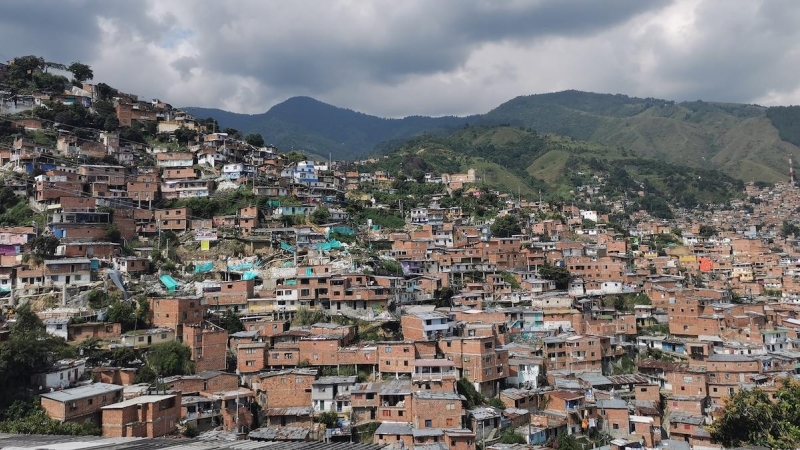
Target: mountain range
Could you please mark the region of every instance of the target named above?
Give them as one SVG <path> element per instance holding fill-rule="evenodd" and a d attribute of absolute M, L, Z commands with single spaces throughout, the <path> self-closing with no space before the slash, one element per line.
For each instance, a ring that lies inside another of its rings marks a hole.
<path fill-rule="evenodd" d="M 602 144 L 606 148 L 623 150 L 635 156 L 678 165 L 706 169 L 715 168 L 732 177 L 745 181 L 773 182 L 788 179 L 788 157 L 800 158 L 800 107 L 769 108 L 756 105 L 697 101 L 685 102 L 569 90 L 561 92 L 516 97 L 483 114 L 464 117 L 436 117 L 412 116 L 401 119 L 386 119 L 327 104 L 308 97 L 294 97 L 276 105 L 263 114 L 238 114 L 216 109 L 188 107 L 184 109 L 198 118 L 212 117 L 223 127 L 236 128 L 244 134 L 260 133 L 266 141 L 285 151 L 294 149 L 326 158 L 330 155 L 335 159 L 357 159 L 422 134 L 449 135 L 466 126 L 510 125 L 538 132 Z"/>

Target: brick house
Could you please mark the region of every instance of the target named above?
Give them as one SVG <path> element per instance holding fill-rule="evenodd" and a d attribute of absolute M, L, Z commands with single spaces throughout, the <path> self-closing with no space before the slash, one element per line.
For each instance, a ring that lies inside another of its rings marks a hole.
<path fill-rule="evenodd" d="M 101 407 L 115 403 L 120 400 L 122 396 L 123 386 L 114 384 L 100 383 L 95 383 L 90 385 L 41 394 L 41 406 L 51 418 L 60 422 L 72 422 L 79 423 L 90 422 L 99 426 L 101 417 Z"/>
<path fill-rule="evenodd" d="M 109 367 L 98 367 L 93 369 L 92 368 L 93 375 L 99 382 L 117 385 L 127 386 L 133 384 L 136 375 L 137 369 L 131 368 Z"/>
<path fill-rule="evenodd" d="M 259 374 L 257 391 L 259 395 L 258 402 L 265 408 L 311 407 L 312 403 L 312 389 L 318 373 L 316 369 L 290 369 Z"/>
<path fill-rule="evenodd" d="M 462 428 L 464 424 L 465 411 L 463 407 L 463 402 L 467 399 L 455 392 L 448 392 L 423 391 L 419 392 L 414 392 L 411 397 L 411 417 L 416 428 Z"/>
<path fill-rule="evenodd" d="M 225 370 L 227 367 L 227 356 L 228 334 L 226 330 L 204 321 L 204 323 L 199 325 L 193 324 L 186 325 L 183 329 L 183 341 L 191 350 L 191 357 L 195 364 L 196 371 Z"/>
<path fill-rule="evenodd" d="M 447 358 L 454 362 L 462 377 L 471 382 L 479 392 L 491 397 L 500 392 L 500 383 L 508 374 L 508 350 L 496 345 L 496 340 L 492 335 L 482 337 L 464 337 L 439 340 L 439 349 Z"/>
<path fill-rule="evenodd" d="M 242 343 L 237 346 L 237 371 L 242 374 L 258 372 L 267 367 L 267 344 L 263 342 L 251 342 L 249 343 Z"/>
<path fill-rule="evenodd" d="M 149 319 L 154 327 L 162 327 L 174 329 L 177 336 L 183 336 L 183 325 L 198 325 L 202 323 L 204 312 L 204 308 L 202 302 L 202 297 L 196 296 L 191 297 L 173 297 L 159 298 L 161 297 L 148 298 L 150 305 Z"/>
<path fill-rule="evenodd" d="M 354 420 L 358 423 L 375 421 L 384 422 L 393 422 L 398 421 L 411 422 L 411 395 L 412 387 L 410 382 L 406 380 L 394 380 L 385 382 L 360 383 L 351 389 L 351 402 Z"/>
<path fill-rule="evenodd" d="M 410 374 L 413 372 L 415 356 L 415 347 L 413 342 L 389 341 L 377 343 L 377 349 L 379 370 L 381 374 Z"/>
<path fill-rule="evenodd" d="M 67 340 L 72 341 L 82 341 L 91 338 L 107 339 L 119 336 L 122 332 L 120 323 L 92 322 L 85 323 L 72 323 L 67 326 Z"/>
<path fill-rule="evenodd" d="M 629 435 L 631 431 L 629 428 L 630 417 L 627 404 L 624 400 L 616 399 L 599 399 L 596 401 L 597 413 L 600 415 L 601 421 L 600 427 L 607 433 L 613 437 L 625 437 Z"/>
<path fill-rule="evenodd" d="M 160 209 L 155 211 L 154 216 L 156 223 L 156 229 L 163 231 L 172 231 L 183 232 L 189 229 L 191 210 L 188 208 L 175 208 L 171 209 Z"/>
<path fill-rule="evenodd" d="M 102 407 L 102 437 L 129 437 L 152 438 L 172 434 L 176 429 L 176 424 L 181 418 L 181 393 L 176 394 L 156 395 L 144 395 L 121 402 Z"/>

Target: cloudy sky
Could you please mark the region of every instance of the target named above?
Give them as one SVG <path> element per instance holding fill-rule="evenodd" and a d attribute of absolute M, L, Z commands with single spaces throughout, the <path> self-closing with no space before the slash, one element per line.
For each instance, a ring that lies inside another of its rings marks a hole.
<path fill-rule="evenodd" d="M 772 104 L 800 104 L 800 2 L 793 0 L 746 1 L 742 0 L 519 0 L 427 0 L 165 1 L 67 0 L 55 2 L 0 0 L 0 60 L 33 53 L 55 62 L 83 61 L 93 67 L 96 80 L 148 98 L 158 97 L 177 106 L 203 106 L 257 114 L 295 95 L 307 95 L 337 105 L 385 117 L 482 113 L 515 96 L 571 89 L 683 100 L 707 100 Z"/>

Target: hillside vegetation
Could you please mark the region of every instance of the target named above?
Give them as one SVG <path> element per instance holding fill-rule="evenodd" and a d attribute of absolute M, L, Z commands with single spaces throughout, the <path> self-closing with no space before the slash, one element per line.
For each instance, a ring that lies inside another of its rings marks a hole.
<path fill-rule="evenodd" d="M 778 182 L 788 177 L 788 155 L 800 160 L 800 107 L 767 108 L 755 105 L 695 101 L 678 103 L 668 100 L 572 91 L 564 92 L 516 97 L 485 114 L 466 117 L 428 117 L 414 116 L 401 119 L 385 119 L 329 105 L 307 97 L 295 97 L 273 107 L 265 113 L 253 115 L 236 114 L 213 109 L 186 108 L 190 112 L 200 118 L 213 117 L 224 127 L 236 128 L 246 134 L 259 133 L 270 143 L 288 151 L 294 149 L 326 158 L 330 155 L 337 159 L 357 159 L 375 151 L 398 147 L 407 139 L 424 135 L 448 136 L 465 125 L 482 126 L 510 125 L 535 130 L 541 134 L 556 134 L 584 141 L 600 142 L 606 148 L 625 149 L 631 157 L 641 156 L 669 163 L 700 168 L 718 168 L 728 175 L 746 181 Z M 553 176 L 539 173 L 545 178 Z"/>
<path fill-rule="evenodd" d="M 370 169 L 385 170 L 394 175 L 404 175 L 410 178 L 418 178 L 425 173 L 450 173 L 463 172 L 470 168 L 476 169 L 481 182 L 503 192 L 533 196 L 540 192 L 548 199 L 565 201 L 573 198 L 576 191 L 586 187 L 602 185 L 601 194 L 611 196 L 651 194 L 679 205 L 691 207 L 703 204 L 725 202 L 742 190 L 743 183 L 716 170 L 695 168 L 637 156 L 627 150 L 555 135 L 546 135 L 516 127 L 498 126 L 494 127 L 466 127 L 448 136 L 424 135 L 384 150 L 385 154 Z"/>
<path fill-rule="evenodd" d="M 236 128 L 246 134 L 255 133 L 262 134 L 267 142 L 281 149 L 295 149 L 327 157 L 330 152 L 336 159 L 354 159 L 370 153 L 381 142 L 398 139 L 402 140 L 420 133 L 454 129 L 464 125 L 470 118 L 446 117 L 436 118 L 413 116 L 400 119 L 386 119 L 336 107 L 308 97 L 293 97 L 273 107 L 265 113 L 253 115 L 237 114 L 214 109 L 196 108 L 185 108 L 189 112 L 198 117 L 213 117 L 224 127 Z"/>
<path fill-rule="evenodd" d="M 699 101 L 678 103 L 666 100 L 633 98 L 622 95 L 597 94 L 577 91 L 566 91 L 557 93 L 518 97 L 497 107 L 483 117 L 490 123 L 505 123 L 532 128 L 540 132 L 554 133 L 583 140 L 594 141 L 628 150 L 633 154 L 667 162 L 695 167 L 709 167 L 709 164 L 738 179 L 774 182 L 786 179 L 788 174 L 787 159 L 790 154 L 796 159 L 800 156 L 797 145 L 788 140 L 790 126 L 781 126 L 785 131 L 779 133 L 775 119 L 770 120 L 766 115 L 770 109 L 754 105 L 713 103 Z M 793 118 L 786 117 L 783 121 L 793 124 Z"/>

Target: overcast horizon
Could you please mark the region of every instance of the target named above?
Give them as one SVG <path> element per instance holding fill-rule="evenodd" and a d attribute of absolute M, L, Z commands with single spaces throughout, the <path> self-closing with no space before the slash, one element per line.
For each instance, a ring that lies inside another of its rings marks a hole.
<path fill-rule="evenodd" d="M 248 1 L 201 3 L 185 0 L 129 2 L 90 0 L 70 0 L 50 3 L 0 0 L 0 60 L 31 54 L 59 63 L 84 62 L 94 68 L 95 80 L 147 98 L 159 98 L 174 105 L 213 108 L 248 114 L 261 113 L 293 96 L 308 96 L 333 105 L 383 117 L 466 115 L 483 113 L 516 96 L 560 91 L 568 89 L 682 101 L 696 100 L 774 105 L 800 104 L 800 79 L 794 75 L 800 68 L 800 2 L 699 0 L 515 1 L 502 2 L 453 0 L 389 2 L 348 0 L 281 2 Z"/>

